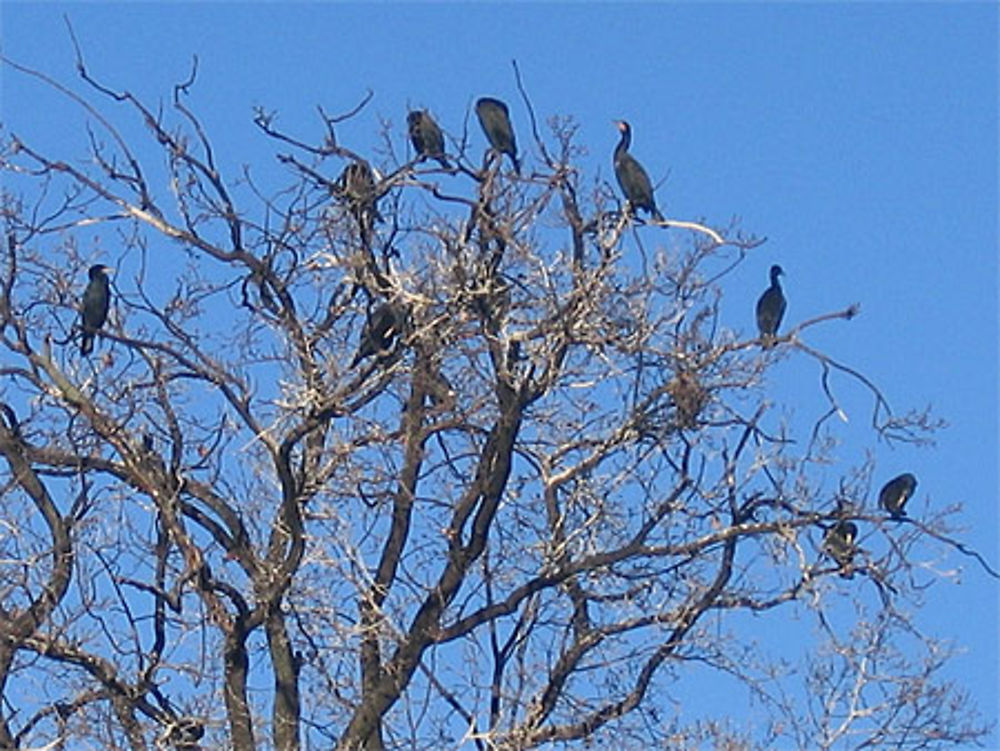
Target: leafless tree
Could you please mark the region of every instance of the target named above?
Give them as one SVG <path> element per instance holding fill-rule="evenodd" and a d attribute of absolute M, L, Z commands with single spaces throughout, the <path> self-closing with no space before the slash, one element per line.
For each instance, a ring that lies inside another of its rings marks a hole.
<path fill-rule="evenodd" d="M 367 98 L 340 116 L 320 110 L 318 138 L 283 131 L 272 114 L 257 111 L 263 159 L 281 165 L 283 184 L 223 171 L 190 99 L 196 71 L 159 108 L 90 75 L 81 54 L 75 85 L 5 60 L 8 74 L 27 76 L 78 104 L 89 154 L 48 153 L 27 134 L 7 132 L 0 147 L 6 250 L 0 281 L 0 511 L 0 747 L 12 749 L 379 749 L 684 748 L 937 748 L 974 741 L 988 731 L 960 690 L 938 677 L 949 650 L 921 634 L 914 623 L 930 555 L 964 547 L 948 528 L 955 509 L 924 510 L 897 524 L 872 502 L 873 459 L 838 455 L 838 385 L 858 383 L 870 394 L 872 434 L 886 441 L 924 441 L 937 425 L 927 413 L 892 413 L 878 386 L 807 342 L 811 327 L 848 325 L 857 305 L 790 325 L 773 348 L 720 324 L 724 290 L 762 239 L 677 218 L 645 225 L 622 207 L 610 187 L 581 170 L 572 119 L 541 122 L 519 82 L 533 156 L 520 178 L 465 136 L 448 140 L 449 169 L 404 154 L 405 132 L 386 123 L 378 150 L 365 154 L 339 141 L 340 123 L 366 113 Z M 802 432 L 767 386 L 771 367 L 786 357 L 812 360 L 827 408 Z M 112 313 L 88 359 L 79 354 L 79 303 L 88 265 L 114 265 Z M 691 697 L 705 680 L 723 695 L 749 692 L 757 720 L 746 723 Z M 388 303 L 398 331 L 349 368 L 365 323 Z M 815 644 L 803 658 L 778 657 L 759 646 L 760 626 L 802 631 L 791 640 Z M 850 550 L 830 556 L 823 536 L 845 519 L 862 530 Z M 146 136 L 125 139 L 136 122 Z"/>

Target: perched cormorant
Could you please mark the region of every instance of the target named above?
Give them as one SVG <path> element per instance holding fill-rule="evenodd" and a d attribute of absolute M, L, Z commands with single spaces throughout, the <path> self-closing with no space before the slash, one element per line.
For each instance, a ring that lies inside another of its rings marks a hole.
<path fill-rule="evenodd" d="M 350 200 L 359 202 L 373 199 L 375 191 L 375 181 L 373 171 L 368 164 L 358 161 L 352 161 L 345 167 L 338 180 L 338 187 L 344 196 Z"/>
<path fill-rule="evenodd" d="M 628 151 L 631 140 L 631 127 L 627 121 L 614 121 L 621 133 L 621 138 L 614 152 L 613 163 L 617 180 L 629 204 L 635 210 L 642 209 L 651 214 L 655 220 L 663 222 L 664 218 L 656 206 L 651 182 L 649 176 L 641 165 Z"/>
<path fill-rule="evenodd" d="M 760 297 L 756 306 L 756 318 L 762 344 L 765 348 L 773 346 L 773 339 L 781 323 L 787 304 L 779 282 L 779 276 L 785 274 L 779 265 L 772 265 L 770 269 L 770 286 Z"/>
<path fill-rule="evenodd" d="M 515 137 L 510 120 L 508 107 L 505 103 L 495 98 L 483 97 L 478 100 L 475 105 L 476 113 L 482 128 L 491 145 L 496 151 L 510 156 L 516 174 L 520 175 L 520 167 L 517 155 L 517 149 Z"/>
<path fill-rule="evenodd" d="M 375 176 L 372 169 L 367 163 L 359 161 L 352 161 L 346 166 L 338 179 L 337 184 L 341 196 L 345 198 L 351 206 L 359 223 L 364 230 L 370 230 L 374 221 L 382 219 L 377 207 L 377 202 Z"/>
<path fill-rule="evenodd" d="M 81 344 L 81 355 L 86 356 L 92 352 L 96 333 L 106 322 L 110 301 L 110 284 L 107 274 L 114 269 L 100 264 L 96 264 L 91 266 L 88 272 L 89 280 L 82 299 L 81 318 L 82 333 Z"/>
<path fill-rule="evenodd" d="M 156 747 L 170 747 L 179 751 L 198 751 L 201 747 L 198 742 L 203 738 L 205 730 L 203 720 L 195 717 L 177 717 L 166 728 L 160 737 Z"/>
<path fill-rule="evenodd" d="M 899 520 L 906 516 L 904 506 L 914 493 L 918 482 L 912 473 L 904 473 L 890 480 L 881 490 L 879 494 L 879 504 L 890 514 L 893 519 Z"/>
<path fill-rule="evenodd" d="M 420 156 L 434 158 L 447 170 L 451 166 L 444 156 L 444 140 L 442 132 L 437 124 L 426 110 L 416 110 L 408 113 L 407 119 L 409 134 L 416 153 Z"/>
<path fill-rule="evenodd" d="M 393 303 L 384 303 L 375 310 L 366 321 L 361 333 L 358 351 L 349 367 L 354 368 L 361 360 L 372 355 L 383 353 L 391 348 L 394 338 L 401 332 L 403 324 L 403 314 Z"/>
<path fill-rule="evenodd" d="M 843 520 L 826 530 L 823 544 L 824 550 L 841 568 L 841 576 L 850 579 L 853 575 L 852 563 L 857 550 L 855 543 L 858 532 L 857 526 L 853 521 Z"/>

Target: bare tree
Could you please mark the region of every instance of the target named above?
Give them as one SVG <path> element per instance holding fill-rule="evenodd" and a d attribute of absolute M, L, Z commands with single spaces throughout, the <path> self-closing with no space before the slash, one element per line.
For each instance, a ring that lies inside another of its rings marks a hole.
<path fill-rule="evenodd" d="M 975 741 L 988 731 L 959 689 L 938 678 L 949 650 L 918 632 L 913 620 L 929 552 L 964 548 L 948 528 L 955 509 L 924 510 L 897 524 L 872 502 L 873 460 L 837 455 L 838 384 L 860 383 L 871 397 L 871 432 L 886 441 L 924 441 L 937 425 L 927 413 L 893 414 L 877 385 L 806 341 L 813 326 L 848 325 L 857 305 L 793 324 L 771 347 L 720 325 L 723 290 L 761 239 L 678 219 L 643 223 L 577 165 L 574 122 L 554 117 L 543 131 L 522 88 L 534 158 L 517 177 L 495 153 L 473 151 L 467 138 L 448 140 L 448 167 L 400 155 L 405 133 L 385 125 L 377 152 L 365 155 L 338 140 L 339 124 L 364 112 L 368 97 L 343 115 L 320 114 L 319 138 L 284 132 L 266 111 L 254 120 L 284 171 L 284 185 L 262 185 L 251 170 L 223 175 L 205 130 L 189 103 L 195 69 L 161 109 L 92 76 L 79 55 L 77 89 L 8 60 L 7 71 L 33 77 L 79 105 L 91 146 L 87 156 L 46 153 L 25 134 L 6 133 L 1 152 L 6 252 L 0 284 L 0 451 L 4 458 L 0 496 L 0 748 L 143 749 L 528 749 L 541 747 L 676 748 L 937 748 Z M 767 388 L 771 366 L 789 357 L 815 360 L 827 409 L 801 434 Z M 79 353 L 79 301 L 89 264 L 114 265 L 112 312 L 89 359 Z M 686 693 L 694 679 L 750 693 L 760 721 L 738 724 L 725 709 L 706 714 Z M 758 648 L 756 622 L 820 635 L 808 656 L 784 660 Z M 831 548 L 830 529 L 848 520 L 860 531 Z M 138 120 L 147 137 L 128 142 L 122 125 Z M 841 466 L 835 489 L 820 477 Z"/>

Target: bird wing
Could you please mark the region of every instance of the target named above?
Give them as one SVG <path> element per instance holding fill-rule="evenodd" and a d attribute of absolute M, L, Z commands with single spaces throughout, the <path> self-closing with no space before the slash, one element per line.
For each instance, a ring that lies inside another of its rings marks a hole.
<path fill-rule="evenodd" d="M 88 283 L 84 293 L 82 309 L 82 322 L 85 331 L 92 332 L 96 331 L 102 327 L 106 320 L 109 307 L 109 290 L 107 280 L 95 278 Z"/>
<path fill-rule="evenodd" d="M 626 198 L 637 207 L 652 211 L 654 204 L 652 184 L 648 174 L 639 162 L 630 153 L 624 152 L 616 156 L 614 165 L 616 177 L 620 187 Z"/>
<path fill-rule="evenodd" d="M 759 297 L 756 308 L 756 317 L 759 331 L 761 335 L 771 335 L 775 334 L 780 324 L 780 320 L 784 311 L 784 301 L 779 290 L 769 288 Z"/>

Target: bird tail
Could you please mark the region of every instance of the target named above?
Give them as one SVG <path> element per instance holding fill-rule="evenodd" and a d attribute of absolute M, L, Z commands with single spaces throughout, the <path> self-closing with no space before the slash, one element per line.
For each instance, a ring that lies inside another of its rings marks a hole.
<path fill-rule="evenodd" d="M 521 172 L 520 163 L 516 155 L 511 153 L 510 157 L 513 163 L 514 169 L 516 175 L 520 176 Z"/>
<path fill-rule="evenodd" d="M 442 156 L 436 158 L 440 165 L 445 169 L 451 169 L 451 166 L 447 159 Z"/>
<path fill-rule="evenodd" d="M 662 223 L 667 222 L 665 218 L 658 208 L 654 207 L 652 213 L 653 219 L 658 222 Z"/>

